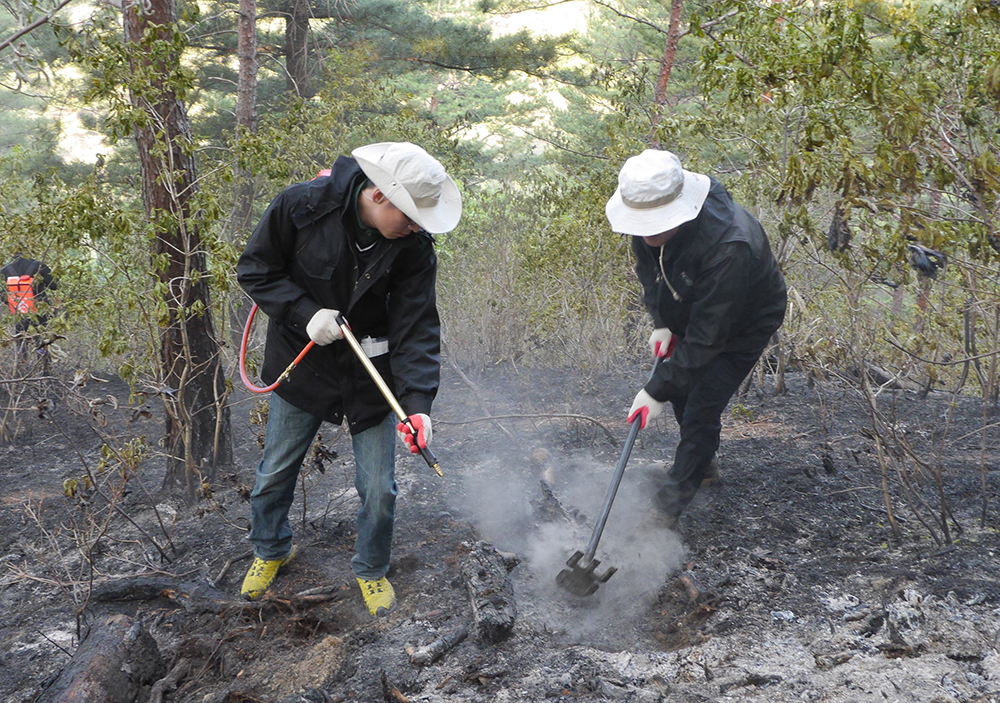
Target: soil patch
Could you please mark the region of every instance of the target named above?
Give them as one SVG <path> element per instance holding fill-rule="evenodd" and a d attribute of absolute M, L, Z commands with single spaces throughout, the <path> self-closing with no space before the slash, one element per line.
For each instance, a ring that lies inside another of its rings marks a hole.
<path fill-rule="evenodd" d="M 118 380 L 80 384 L 71 399 L 53 389 L 24 422 L 16 443 L 0 448 L 0 576 L 2 701 L 33 702 L 64 668 L 89 627 L 114 613 L 135 618 L 154 637 L 169 668 L 186 661 L 187 670 L 161 700 L 206 703 L 321 701 L 983 701 L 1000 702 L 1000 554 L 996 432 L 996 410 L 975 399 L 885 391 L 882 410 L 891 422 L 891 437 L 877 438 L 849 386 L 792 373 L 782 396 L 755 385 L 724 414 L 720 484 L 702 489 L 675 533 L 661 528 L 647 500 L 678 439 L 670 412 L 640 433 L 598 551 L 602 565 L 619 569 L 591 598 L 574 598 L 554 585 L 571 552 L 585 549 L 626 436 L 625 412 L 648 372 L 638 367 L 614 375 L 503 369 L 475 377 L 446 366 L 434 416 L 434 450 L 446 475 L 439 479 L 417 458 L 399 453 L 397 471 L 400 490 L 392 572 L 400 606 L 381 621 L 368 617 L 350 570 L 357 505 L 350 442 L 342 428 L 322 427 L 323 454 L 310 463 L 292 511 L 299 553 L 262 603 L 248 606 L 237 595 L 247 565 L 248 492 L 259 456 L 259 426 L 251 422 L 258 399 L 238 391 L 233 413 L 236 468 L 222 472 L 193 507 L 161 492 L 157 460 L 139 461 L 139 473 L 109 511 L 110 486 L 127 437 L 157 442 L 164 428 L 156 403 L 128 406 L 128 389 Z M 521 561 L 511 573 L 519 613 L 511 636 L 497 644 L 477 638 L 459 560 L 481 539 Z M 407 653 L 465 625 L 471 634 L 427 666 L 413 666 Z M 900 536 L 894 537 L 884 499 L 880 450 L 889 469 L 884 477 Z M 87 464 L 104 495 L 81 483 Z M 946 507 L 947 539 L 939 523 L 942 502 Z"/>

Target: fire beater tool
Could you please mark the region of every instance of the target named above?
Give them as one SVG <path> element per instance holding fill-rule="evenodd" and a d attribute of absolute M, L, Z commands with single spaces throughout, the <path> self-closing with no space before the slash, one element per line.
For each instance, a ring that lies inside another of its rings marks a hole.
<path fill-rule="evenodd" d="M 607 493 L 600 516 L 594 528 L 586 552 L 576 551 L 566 562 L 567 567 L 559 572 L 556 578 L 557 585 L 577 596 L 584 597 L 592 595 L 617 571 L 617 567 L 608 567 L 603 574 L 599 575 L 595 572 L 601 562 L 594 557 L 634 443 L 642 423 L 640 417 L 636 416 L 631 423 L 630 431 Z M 667 357 L 657 357 L 651 373 L 651 379 L 663 359 L 668 358 L 672 348 L 671 344 Z"/>

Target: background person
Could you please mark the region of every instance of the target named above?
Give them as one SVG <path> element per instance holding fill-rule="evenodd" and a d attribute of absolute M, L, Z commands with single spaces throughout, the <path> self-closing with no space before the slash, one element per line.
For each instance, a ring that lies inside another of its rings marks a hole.
<path fill-rule="evenodd" d="M 661 414 L 664 402 L 671 402 L 681 432 L 672 467 L 653 499 L 668 528 L 676 529 L 679 518 L 712 468 L 721 433 L 721 414 L 782 323 L 786 306 L 786 285 L 761 224 L 745 209 L 734 201 L 726 189 L 714 178 L 684 170 L 678 157 L 668 151 L 648 150 L 627 160 L 619 175 L 619 187 L 606 205 L 606 214 L 614 231 L 631 235 L 637 274 L 643 289 L 644 303 L 656 327 L 648 342 L 655 356 L 667 356 L 649 382 L 637 394 L 626 418 L 646 423 Z M 667 348 L 675 334 L 676 346 L 668 357 Z"/>
<path fill-rule="evenodd" d="M 17 354 L 19 359 L 26 360 L 30 349 L 28 342 L 29 338 L 33 339 L 33 347 L 42 360 L 42 372 L 47 375 L 50 370 L 50 356 L 48 350 L 49 340 L 44 337 L 44 329 L 48 321 L 48 316 L 43 310 L 48 306 L 54 306 L 59 303 L 55 298 L 49 299 L 49 292 L 57 290 L 57 284 L 48 265 L 38 260 L 24 257 L 18 252 L 11 261 L 0 269 L 0 273 L 6 282 L 8 309 L 14 319 L 14 333 L 21 336 L 17 344 Z"/>
<path fill-rule="evenodd" d="M 346 341 L 335 319 L 342 312 L 370 358 L 418 430 L 417 442 L 424 447 L 431 439 L 431 405 L 439 387 L 440 329 L 435 293 L 437 261 L 431 233 L 447 233 L 458 224 L 462 210 L 459 190 L 442 165 L 422 148 L 407 142 L 371 144 L 337 159 L 329 175 L 289 187 L 274 199 L 250 238 L 237 266 L 239 284 L 269 317 L 262 381 L 272 384 L 310 339 L 317 344 L 271 396 L 264 448 L 251 498 L 251 541 L 256 555 L 240 590 L 246 600 L 260 598 L 295 552 L 288 517 L 301 464 L 323 420 L 337 425 L 348 419 L 356 465 L 356 486 L 361 503 L 352 567 L 371 615 L 387 614 L 395 606 L 395 593 L 385 576 L 389 568 L 397 486 L 394 474 L 396 433 L 417 453 L 417 448 Z"/>

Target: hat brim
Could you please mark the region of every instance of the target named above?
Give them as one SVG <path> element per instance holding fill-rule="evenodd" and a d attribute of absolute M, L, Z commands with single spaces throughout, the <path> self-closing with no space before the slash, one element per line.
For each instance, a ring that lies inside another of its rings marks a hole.
<path fill-rule="evenodd" d="M 447 233 L 456 227 L 461 218 L 462 208 L 461 195 L 455 182 L 450 176 L 446 175 L 446 180 L 442 185 L 442 193 L 436 204 L 430 207 L 418 207 L 404 186 L 396 181 L 393 176 L 380 167 L 375 162 L 392 143 L 379 143 L 355 149 L 352 154 L 367 177 L 388 199 L 395 206 L 428 233 L 435 234 Z"/>
<path fill-rule="evenodd" d="M 606 204 L 606 214 L 613 231 L 623 234 L 645 237 L 653 236 L 674 229 L 698 216 L 710 190 L 711 181 L 708 176 L 684 170 L 684 185 L 680 196 L 671 202 L 661 206 L 647 209 L 636 208 L 626 205 L 622 199 L 620 186 Z"/>

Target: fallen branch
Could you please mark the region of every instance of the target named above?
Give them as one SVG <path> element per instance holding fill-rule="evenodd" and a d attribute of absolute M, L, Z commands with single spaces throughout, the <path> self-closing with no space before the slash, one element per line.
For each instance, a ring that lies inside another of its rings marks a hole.
<path fill-rule="evenodd" d="M 385 670 L 381 670 L 380 675 L 381 686 L 384 699 L 387 703 L 410 703 L 408 698 L 397 688 L 389 682 Z"/>
<path fill-rule="evenodd" d="M 299 592 L 295 594 L 295 597 L 300 599 L 314 596 L 331 594 L 339 591 L 343 589 L 343 586 L 338 584 L 328 584 L 328 585 L 316 587 Z"/>
<path fill-rule="evenodd" d="M 254 554 L 252 549 L 240 555 L 227 560 L 217 577 L 213 580 L 207 581 L 212 588 L 217 588 L 233 564 L 244 559 L 248 558 Z"/>
<path fill-rule="evenodd" d="M 125 579 L 95 586 L 91 596 L 92 601 L 147 601 L 162 598 L 172 601 L 189 612 L 196 613 L 206 612 L 213 613 L 221 613 L 235 605 L 231 601 L 218 598 L 218 592 L 197 583 L 180 583 L 169 578 L 154 577 L 149 578 Z"/>
<path fill-rule="evenodd" d="M 160 679 L 152 686 L 149 696 L 149 703 L 162 703 L 164 695 L 177 689 L 179 682 L 190 672 L 191 662 L 188 658 L 181 658 L 173 667 L 164 678 Z"/>
<path fill-rule="evenodd" d="M 415 666 L 425 666 L 431 664 L 447 651 L 462 642 L 468 636 L 468 629 L 463 625 L 451 630 L 427 645 L 419 648 L 407 647 L 406 651 L 409 656 L 411 664 Z"/>
<path fill-rule="evenodd" d="M 677 578 L 685 588 L 690 602 L 697 603 L 703 596 L 703 592 L 694 574 L 690 571 L 684 571 Z"/>

